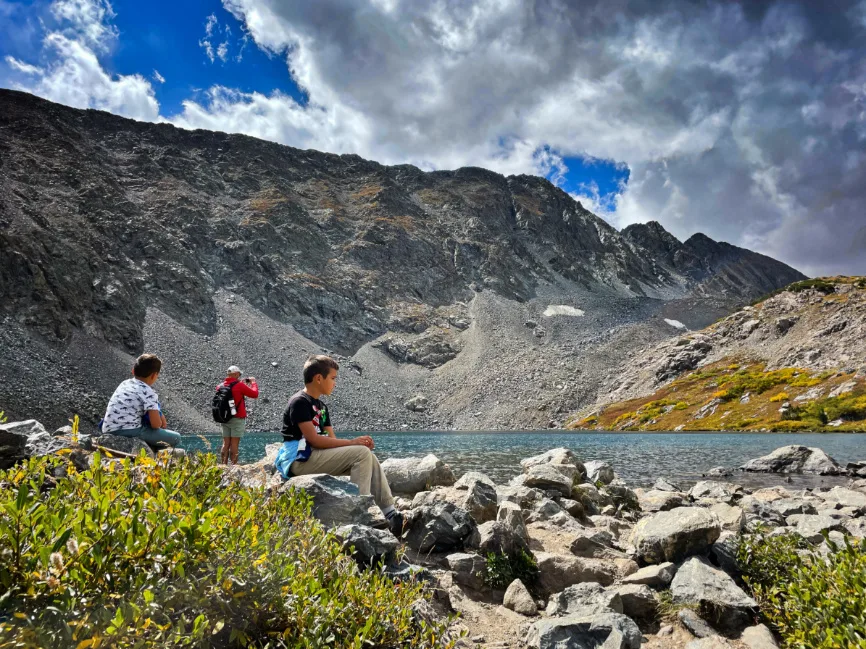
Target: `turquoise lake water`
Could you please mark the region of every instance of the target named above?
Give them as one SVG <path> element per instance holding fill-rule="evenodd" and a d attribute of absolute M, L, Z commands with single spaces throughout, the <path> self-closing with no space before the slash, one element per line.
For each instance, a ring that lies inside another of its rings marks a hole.
<path fill-rule="evenodd" d="M 379 458 L 417 456 L 433 453 L 452 467 L 458 476 L 469 470 L 482 471 L 501 484 L 520 472 L 519 460 L 558 447 L 570 448 L 582 460 L 600 459 L 608 461 L 622 478 L 632 485 L 647 485 L 662 477 L 692 482 L 700 478 L 703 471 L 716 466 L 735 468 L 750 459 L 764 455 L 781 446 L 795 444 L 821 448 L 843 465 L 849 461 L 866 459 L 866 435 L 848 434 L 666 433 L 598 433 L 555 431 L 474 432 L 407 432 L 371 433 L 376 445 L 375 452 Z M 266 444 L 281 441 L 281 436 L 273 433 L 253 433 L 246 436 L 240 443 L 240 463 L 247 463 L 261 459 Z M 188 450 L 206 450 L 206 444 L 197 436 L 184 436 L 182 446 Z M 795 479 L 795 486 L 838 483 L 839 479 Z M 738 483 L 767 481 L 766 477 L 736 475 Z M 221 438 L 217 435 L 205 435 L 213 450 L 221 448 Z M 339 437 L 354 437 L 354 434 L 340 434 Z"/>

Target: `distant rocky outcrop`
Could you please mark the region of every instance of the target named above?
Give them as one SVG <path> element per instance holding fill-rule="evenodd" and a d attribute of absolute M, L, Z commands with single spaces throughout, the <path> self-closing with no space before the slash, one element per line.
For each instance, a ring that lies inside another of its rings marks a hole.
<path fill-rule="evenodd" d="M 698 328 L 758 295 L 803 277 L 797 271 L 769 258 L 697 234 L 682 244 L 654 223 L 619 232 L 548 181 L 534 176 L 503 176 L 477 167 L 427 173 L 408 165 L 387 167 L 355 156 L 304 151 L 244 136 L 136 122 L 98 111 L 68 108 L 19 92 L 0 89 L 0 319 L 0 405 L 13 414 L 77 413 L 95 423 L 117 378 L 128 375 L 129 358 L 147 348 L 170 357 L 162 384 L 172 421 L 184 429 L 203 430 L 209 384 L 221 378 L 226 350 L 219 346 L 230 331 L 233 354 L 253 363 L 274 394 L 289 395 L 298 382 L 292 371 L 307 353 L 327 350 L 351 359 L 360 378 L 375 382 L 417 385 L 437 407 L 398 411 L 414 427 L 545 426 L 560 419 L 553 404 L 525 412 L 513 397 L 507 405 L 486 396 L 492 359 L 509 358 L 495 369 L 511 396 L 537 394 L 537 383 L 530 378 L 532 360 L 560 368 L 549 373 L 567 409 L 596 400 L 599 380 L 638 346 L 675 334 L 664 318 Z M 397 426 L 381 414 L 415 394 L 379 395 L 368 389 L 360 399 L 348 391 L 336 397 L 355 428 Z M 262 427 L 275 428 L 278 409 L 260 405 Z M 580 365 L 585 375 L 575 380 L 566 368 Z M 463 393 L 442 398 L 456 382 Z"/>
<path fill-rule="evenodd" d="M 581 412 L 570 424 L 575 427 L 664 430 L 711 430 L 716 429 L 866 431 L 866 277 L 832 277 L 797 282 L 753 305 L 746 306 L 702 330 L 681 335 L 640 351 L 605 388 L 596 405 Z"/>

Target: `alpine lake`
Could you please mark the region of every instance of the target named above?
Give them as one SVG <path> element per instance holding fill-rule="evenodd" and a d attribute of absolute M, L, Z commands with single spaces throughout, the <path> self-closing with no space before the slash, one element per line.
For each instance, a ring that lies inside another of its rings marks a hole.
<path fill-rule="evenodd" d="M 573 451 L 582 461 L 606 460 L 630 486 L 649 486 L 660 476 L 688 485 L 702 479 L 702 474 L 711 468 L 720 466 L 736 470 L 731 478 L 715 478 L 749 486 L 777 484 L 783 477 L 739 472 L 735 469 L 750 459 L 765 455 L 779 447 L 792 444 L 820 448 L 843 466 L 850 461 L 866 459 L 866 434 L 844 434 L 703 432 L 699 433 L 664 432 L 645 433 L 545 430 L 529 431 L 499 431 L 493 432 L 421 431 L 338 433 L 339 438 L 350 438 L 366 433 L 374 439 L 377 458 L 421 456 L 432 453 L 451 466 L 457 477 L 469 470 L 484 472 L 499 485 L 521 473 L 520 460 L 553 448 L 564 447 Z M 264 456 L 266 445 L 282 441 L 278 433 L 247 433 L 240 443 L 239 463 L 255 462 Z M 220 434 L 183 435 L 182 446 L 188 451 L 219 451 L 222 442 Z M 846 477 L 797 476 L 789 477 L 791 488 L 844 485 Z"/>

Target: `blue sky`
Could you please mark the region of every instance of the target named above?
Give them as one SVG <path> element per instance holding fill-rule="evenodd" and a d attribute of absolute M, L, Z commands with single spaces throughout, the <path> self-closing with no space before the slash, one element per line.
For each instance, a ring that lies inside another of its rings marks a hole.
<path fill-rule="evenodd" d="M 838 0 L 830 12 L 811 0 L 673 0 L 669 2 L 555 1 L 499 3 L 486 0 L 181 0 L 177 1 L 85 0 L 0 0 L 0 87 L 20 89 L 71 106 L 104 110 L 139 120 L 245 134 L 301 148 L 357 155 L 386 164 L 414 164 L 425 170 L 478 166 L 502 173 L 546 176 L 617 228 L 654 219 L 682 241 L 697 232 L 773 256 L 809 274 L 866 274 L 866 0 Z"/>

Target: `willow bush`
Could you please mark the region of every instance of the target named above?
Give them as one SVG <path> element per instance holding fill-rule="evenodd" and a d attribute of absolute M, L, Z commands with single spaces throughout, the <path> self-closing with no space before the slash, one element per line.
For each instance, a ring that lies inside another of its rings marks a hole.
<path fill-rule="evenodd" d="M 866 649 L 866 539 L 854 540 L 846 538 L 844 545 L 837 545 L 827 540 L 831 552 L 824 558 L 796 534 L 768 536 L 756 534 L 740 538 L 737 558 L 744 580 L 758 602 L 763 618 L 778 631 L 786 647 L 814 649 Z"/>
<path fill-rule="evenodd" d="M 419 583 L 394 583 L 379 570 L 362 571 L 341 552 L 340 542 L 310 515 L 310 500 L 299 491 L 266 498 L 264 491 L 222 484 L 222 473 L 211 454 L 162 463 L 144 458 L 103 463 L 96 453 L 91 469 L 80 473 L 59 458 L 32 460 L 0 474 L 0 647 L 37 647 L 65 649 L 196 647 L 451 647 L 453 643 L 443 638 L 444 624 L 429 624 L 413 616 L 413 604 L 425 596 Z M 54 484 L 45 477 L 60 470 L 68 474 Z"/>

